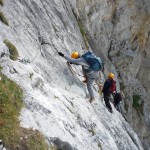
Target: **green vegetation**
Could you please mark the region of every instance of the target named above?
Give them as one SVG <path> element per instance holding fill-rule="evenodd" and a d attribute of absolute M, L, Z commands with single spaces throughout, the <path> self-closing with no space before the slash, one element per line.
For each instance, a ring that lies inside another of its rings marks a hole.
<path fill-rule="evenodd" d="M 44 142 L 44 138 L 43 135 L 40 134 L 39 131 L 35 130 L 35 131 L 31 129 L 30 129 L 28 133 L 28 136 L 25 137 L 25 135 L 23 141 L 25 145 L 24 146 L 24 150 L 48 150 L 48 146 L 47 143 Z M 21 150 L 22 146 L 22 144 L 20 148 Z M 25 139 L 25 143 L 24 141 Z"/>
<path fill-rule="evenodd" d="M 33 74 L 34 73 L 30 73 L 30 78 L 32 81 Z"/>
<path fill-rule="evenodd" d="M 93 137 L 96 133 L 95 132 L 95 129 L 93 128 L 91 129 L 89 129 L 89 131 L 92 135 Z"/>
<path fill-rule="evenodd" d="M 138 95 L 133 95 L 133 102 L 132 106 L 135 108 L 137 108 L 141 107 L 140 100 L 140 96 Z"/>
<path fill-rule="evenodd" d="M 3 0 L 0 0 L 0 5 L 3 6 Z"/>
<path fill-rule="evenodd" d="M 98 146 L 100 150 L 102 150 L 102 147 L 100 142 L 98 142 Z"/>
<path fill-rule="evenodd" d="M 57 146 L 51 145 L 50 146 L 50 150 L 58 150 Z"/>
<path fill-rule="evenodd" d="M 0 137 L 4 140 L 6 145 L 11 146 L 13 146 L 13 143 L 16 143 L 18 139 L 17 135 L 16 137 L 18 126 L 19 128 L 19 122 L 17 118 L 19 117 L 20 111 L 23 105 L 22 102 L 22 91 L 18 85 L 14 82 L 9 79 L 5 76 L 1 74 L 0 73 L 1 78 L 0 85 L 0 107 L 3 112 L 0 116 Z"/>
<path fill-rule="evenodd" d="M 7 149 L 16 150 L 16 149 L 27 150 L 48 150 L 48 145 L 45 143 L 43 135 L 40 134 L 37 130 L 27 129 L 20 127 L 20 123 L 18 118 L 20 114 L 20 112 L 23 106 L 23 100 L 22 102 L 23 93 L 22 89 L 14 82 L 9 79 L 4 75 L 0 73 L 1 80 L 0 81 L 0 136 L 1 140 L 3 140 Z"/>
<path fill-rule="evenodd" d="M 9 26 L 8 22 L 6 18 L 3 13 L 4 12 L 0 12 L 0 20 L 5 24 L 8 26 Z"/>
<path fill-rule="evenodd" d="M 85 45 L 86 48 L 89 49 L 88 42 L 86 36 L 86 34 L 83 24 L 81 23 L 82 22 L 78 20 L 78 25 L 80 29 L 81 34 L 83 38 Z"/>
<path fill-rule="evenodd" d="M 18 52 L 16 48 L 10 41 L 6 40 L 4 40 L 4 42 L 8 48 L 9 50 L 10 55 L 10 59 L 15 60 L 13 61 L 17 60 L 18 55 L 19 56 Z"/>
<path fill-rule="evenodd" d="M 2 65 L 1 67 L 0 65 L 0 71 L 3 69 Z"/>
<path fill-rule="evenodd" d="M 133 95 L 133 104 L 132 105 L 135 110 L 143 115 L 143 105 L 140 100 L 140 95 Z"/>

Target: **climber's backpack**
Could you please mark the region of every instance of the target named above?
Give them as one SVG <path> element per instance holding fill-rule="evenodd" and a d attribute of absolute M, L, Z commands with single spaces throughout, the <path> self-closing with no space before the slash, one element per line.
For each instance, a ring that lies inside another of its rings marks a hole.
<path fill-rule="evenodd" d="M 117 105 L 121 100 L 122 102 L 122 98 L 121 93 L 116 93 L 114 96 L 114 104 Z"/>
<path fill-rule="evenodd" d="M 90 66 L 90 68 L 96 71 L 102 70 L 103 68 L 103 64 L 102 60 L 98 57 L 92 52 L 89 51 L 82 55 L 82 56 L 87 62 Z"/>
<path fill-rule="evenodd" d="M 115 93 L 116 91 L 116 81 L 115 80 L 111 80 L 112 82 L 111 86 L 109 90 L 111 93 Z"/>

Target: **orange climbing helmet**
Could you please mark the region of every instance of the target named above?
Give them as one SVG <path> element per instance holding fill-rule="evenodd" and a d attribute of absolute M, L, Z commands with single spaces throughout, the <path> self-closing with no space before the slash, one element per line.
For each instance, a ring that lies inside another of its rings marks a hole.
<path fill-rule="evenodd" d="M 77 52 L 73 52 L 71 55 L 71 57 L 75 59 L 79 57 L 79 53 Z"/>
<path fill-rule="evenodd" d="M 113 73 L 109 73 L 108 76 L 108 78 L 114 79 L 115 75 Z"/>

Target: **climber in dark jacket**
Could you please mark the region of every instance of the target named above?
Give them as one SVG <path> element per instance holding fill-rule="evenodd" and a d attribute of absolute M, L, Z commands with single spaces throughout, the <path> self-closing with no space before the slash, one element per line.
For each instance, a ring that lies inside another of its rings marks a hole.
<path fill-rule="evenodd" d="M 114 76 L 115 77 L 113 73 L 109 73 L 108 75 L 108 79 L 105 81 L 102 92 L 103 92 L 104 98 L 105 103 L 109 111 L 112 113 L 112 108 L 110 103 L 111 95 L 112 94 L 116 92 L 116 81 L 114 80 Z"/>

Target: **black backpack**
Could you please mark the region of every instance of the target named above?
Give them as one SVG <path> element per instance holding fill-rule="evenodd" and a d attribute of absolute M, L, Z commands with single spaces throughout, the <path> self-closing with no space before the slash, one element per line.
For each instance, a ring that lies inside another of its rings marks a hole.
<path fill-rule="evenodd" d="M 116 93 L 114 96 L 114 104 L 117 105 L 121 100 L 122 102 L 122 98 L 121 93 Z"/>

